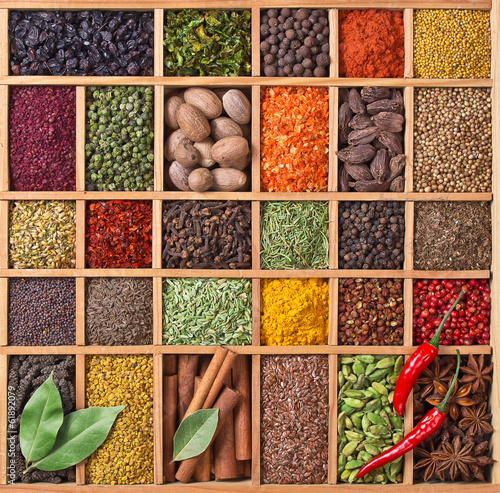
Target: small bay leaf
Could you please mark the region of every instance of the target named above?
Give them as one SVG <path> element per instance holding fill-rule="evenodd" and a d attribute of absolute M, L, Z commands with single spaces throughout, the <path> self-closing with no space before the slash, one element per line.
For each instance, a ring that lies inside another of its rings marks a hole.
<path fill-rule="evenodd" d="M 174 436 L 174 442 L 173 461 L 181 461 L 198 455 L 205 451 L 209 445 L 212 439 L 218 424 L 218 409 L 207 409 L 203 410 L 199 410 L 191 414 L 182 421 Z"/>
<path fill-rule="evenodd" d="M 54 446 L 48 455 L 31 466 L 46 471 L 52 471 L 66 468 L 76 464 L 86 458 L 104 442 L 118 414 L 123 410 L 126 406 L 116 406 L 114 407 L 93 407 L 70 413 L 64 417 L 64 421 L 59 430 Z"/>
<path fill-rule="evenodd" d="M 49 452 L 55 443 L 57 434 L 63 422 L 64 417 L 61 399 L 59 392 L 53 381 L 51 374 L 45 381 L 33 394 L 24 408 L 20 422 L 20 432 L 19 436 L 21 449 L 23 455 L 28 463 L 42 458 Z"/>

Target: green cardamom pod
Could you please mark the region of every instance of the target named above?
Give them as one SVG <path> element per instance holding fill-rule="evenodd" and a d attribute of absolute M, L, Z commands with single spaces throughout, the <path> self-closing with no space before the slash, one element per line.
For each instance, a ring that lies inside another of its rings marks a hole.
<path fill-rule="evenodd" d="M 364 464 L 364 462 L 360 460 L 352 460 L 348 462 L 347 461 L 345 468 L 348 469 L 356 469 L 362 467 Z"/>
<path fill-rule="evenodd" d="M 349 389 L 344 392 L 346 396 L 352 398 L 363 399 L 366 397 L 364 392 L 363 392 L 359 390 Z"/>
<path fill-rule="evenodd" d="M 365 403 L 361 400 L 347 397 L 348 398 L 344 398 L 344 402 L 349 406 L 357 409 L 361 409 L 365 407 Z"/>
<path fill-rule="evenodd" d="M 352 442 L 348 442 L 343 448 L 341 452 L 341 455 L 347 457 L 351 456 L 356 449 L 357 446 L 359 442 L 357 441 L 350 441 Z"/>
<path fill-rule="evenodd" d="M 380 425 L 373 425 L 369 427 L 369 432 L 374 434 L 375 435 L 386 435 L 390 433 L 390 432 L 386 426 Z"/>
<path fill-rule="evenodd" d="M 374 363 L 375 359 L 373 355 L 359 355 L 358 358 L 360 361 L 366 364 L 369 364 Z"/>
<path fill-rule="evenodd" d="M 386 357 L 377 362 L 376 369 L 387 369 L 395 366 L 395 359 L 392 357 Z"/>
<path fill-rule="evenodd" d="M 368 412 L 366 416 L 371 423 L 375 425 L 385 425 L 385 423 L 384 419 L 380 416 L 372 412 Z"/>
<path fill-rule="evenodd" d="M 373 388 L 378 392 L 383 395 L 388 396 L 388 391 L 386 387 L 382 384 L 378 382 L 373 382 L 372 385 Z"/>
<path fill-rule="evenodd" d="M 354 432 L 355 431 L 346 430 L 345 433 L 346 437 L 350 440 L 353 441 L 358 442 L 364 439 L 365 437 L 364 438 L 363 434 Z"/>
<path fill-rule="evenodd" d="M 365 364 L 358 360 L 357 359 L 353 365 L 353 370 L 356 375 L 359 376 L 363 374 L 365 374 L 366 368 Z"/>

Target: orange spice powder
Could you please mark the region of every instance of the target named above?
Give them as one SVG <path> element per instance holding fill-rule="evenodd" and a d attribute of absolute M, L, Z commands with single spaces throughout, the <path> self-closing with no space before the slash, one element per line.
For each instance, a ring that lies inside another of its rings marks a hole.
<path fill-rule="evenodd" d="M 271 87 L 262 89 L 261 96 L 261 191 L 283 192 L 327 191 L 328 175 L 329 130 L 328 125 L 328 92 L 327 88 L 309 87 Z"/>
<path fill-rule="evenodd" d="M 339 72 L 341 77 L 364 78 L 402 78 L 404 74 L 404 24 L 402 11 L 382 10 L 368 9 L 370 10 L 340 10 L 339 15 Z"/>

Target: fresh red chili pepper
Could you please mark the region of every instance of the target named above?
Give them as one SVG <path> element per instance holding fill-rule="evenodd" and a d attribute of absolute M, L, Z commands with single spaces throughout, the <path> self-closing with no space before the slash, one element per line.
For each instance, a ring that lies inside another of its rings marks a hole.
<path fill-rule="evenodd" d="M 357 479 L 384 465 L 397 459 L 420 444 L 424 440 L 433 434 L 444 422 L 446 413 L 446 406 L 448 399 L 451 394 L 457 379 L 460 367 L 460 353 L 457 349 L 457 365 L 455 374 L 452 382 L 445 397 L 441 403 L 426 414 L 420 421 L 415 428 L 398 443 L 386 451 L 376 457 L 363 466 L 356 475 Z"/>
<path fill-rule="evenodd" d="M 407 399 L 418 378 L 423 371 L 435 358 L 438 353 L 440 334 L 447 320 L 464 293 L 462 289 L 457 298 L 442 320 L 439 326 L 431 340 L 420 345 L 414 353 L 410 357 L 405 364 L 397 380 L 394 392 L 393 403 L 394 408 L 397 413 L 402 416 Z"/>

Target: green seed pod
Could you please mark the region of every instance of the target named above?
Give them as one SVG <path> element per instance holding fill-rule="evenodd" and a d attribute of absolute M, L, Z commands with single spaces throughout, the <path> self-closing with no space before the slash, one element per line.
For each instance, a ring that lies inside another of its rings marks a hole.
<path fill-rule="evenodd" d="M 366 365 L 361 362 L 360 360 L 356 360 L 353 365 L 353 369 L 355 374 L 358 376 L 365 374 L 366 369 Z"/>
<path fill-rule="evenodd" d="M 348 397 L 360 399 L 366 398 L 365 393 L 359 390 L 349 389 L 344 391 L 345 395 Z"/>
<path fill-rule="evenodd" d="M 354 432 L 355 431 L 346 430 L 345 433 L 346 437 L 350 440 L 357 442 L 359 442 L 364 439 L 364 438 L 363 434 Z"/>
<path fill-rule="evenodd" d="M 384 369 L 388 368 L 393 367 L 395 363 L 395 359 L 392 357 L 388 357 L 384 358 L 379 361 L 378 362 L 376 366 L 377 369 Z"/>
<path fill-rule="evenodd" d="M 364 462 L 360 460 L 352 460 L 348 462 L 347 461 L 345 468 L 348 469 L 357 469 L 363 466 L 364 464 Z"/>
<path fill-rule="evenodd" d="M 369 364 L 374 363 L 375 359 L 373 355 L 359 355 L 357 358 L 362 362 L 366 364 Z"/>
<path fill-rule="evenodd" d="M 353 398 L 345 398 L 344 401 L 347 405 L 354 408 L 361 409 L 365 407 L 365 403 L 361 400 Z"/>
<path fill-rule="evenodd" d="M 370 424 L 379 425 L 385 425 L 385 421 L 384 420 L 381 416 L 376 414 L 372 412 L 368 412 L 367 415 L 367 419 L 372 423 Z"/>
<path fill-rule="evenodd" d="M 348 442 L 343 448 L 341 452 L 341 455 L 347 457 L 351 456 L 354 451 L 355 451 L 357 446 L 359 442 L 357 441 L 350 441 L 352 442 Z"/>
<path fill-rule="evenodd" d="M 366 452 L 370 454 L 374 457 L 380 454 L 380 452 L 379 448 L 374 445 L 369 443 L 365 443 L 365 448 Z"/>

